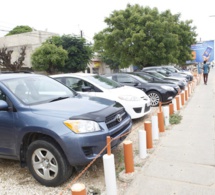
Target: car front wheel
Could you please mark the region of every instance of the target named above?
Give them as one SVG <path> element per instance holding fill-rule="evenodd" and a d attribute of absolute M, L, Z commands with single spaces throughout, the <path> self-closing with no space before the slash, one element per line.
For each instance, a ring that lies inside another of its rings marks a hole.
<path fill-rule="evenodd" d="M 49 141 L 45 140 L 38 140 L 31 143 L 27 151 L 27 164 L 30 171 L 33 176 L 38 182 L 42 184 L 42 185 L 55 187 L 63 183 L 71 176 L 72 172 L 72 168 L 68 163 L 68 162 L 60 148 L 59 148 L 57 144 L 50 140 Z"/>
<path fill-rule="evenodd" d="M 152 91 L 148 93 L 147 94 L 150 99 L 151 106 L 154 107 L 159 105 L 159 101 L 160 103 L 162 101 L 161 96 L 158 92 L 154 91 Z"/>

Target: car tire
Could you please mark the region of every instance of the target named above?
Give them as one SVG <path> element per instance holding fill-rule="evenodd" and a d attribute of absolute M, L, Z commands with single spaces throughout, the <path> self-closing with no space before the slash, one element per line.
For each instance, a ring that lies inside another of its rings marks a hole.
<path fill-rule="evenodd" d="M 158 106 L 160 101 L 161 103 L 162 101 L 162 99 L 160 93 L 156 91 L 151 91 L 147 93 L 147 94 L 150 99 L 150 103 L 152 107 Z"/>
<path fill-rule="evenodd" d="M 56 144 L 51 140 L 36 140 L 29 145 L 27 152 L 27 163 L 29 170 L 33 176 L 37 181 L 43 185 L 51 187 L 55 187 L 58 186 L 66 181 L 72 174 L 73 170 L 62 151 L 57 144 Z"/>

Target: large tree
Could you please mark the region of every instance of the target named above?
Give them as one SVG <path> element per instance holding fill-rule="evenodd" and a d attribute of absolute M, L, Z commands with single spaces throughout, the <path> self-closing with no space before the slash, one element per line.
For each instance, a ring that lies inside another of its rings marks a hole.
<path fill-rule="evenodd" d="M 85 41 L 87 40 L 81 37 L 80 37 L 68 35 L 64 35 L 60 37 L 59 36 L 55 36 L 51 38 L 46 41 L 48 43 L 53 44 L 57 46 L 62 46 L 68 53 L 68 58 L 65 63 L 65 66 L 61 67 L 60 68 L 61 71 L 66 72 L 76 72 L 83 71 L 87 68 L 87 64 L 91 61 L 93 55 L 93 51 L 91 45 Z"/>
<path fill-rule="evenodd" d="M 4 47 L 0 49 L 0 67 L 4 68 L 11 71 L 19 71 L 24 64 L 25 57 L 26 53 L 26 46 L 24 46 L 20 48 L 19 56 L 18 59 L 13 62 L 12 61 L 12 56 L 13 50 L 8 50 L 7 47 Z"/>
<path fill-rule="evenodd" d="M 196 34 L 195 31 L 195 27 L 191 27 L 192 21 L 180 21 L 180 14 L 173 15 L 169 10 L 159 13 L 157 8 L 144 7 L 137 5 L 132 6 L 128 4 L 126 10 L 115 11 L 107 18 L 104 20 L 108 27 L 94 36 L 94 50 L 107 58 L 111 59 L 114 61 L 119 62 L 121 68 L 131 65 L 142 67 L 149 65 L 159 65 L 173 63 L 185 63 L 186 60 L 192 59 L 190 47 L 195 41 Z"/>
<path fill-rule="evenodd" d="M 32 32 L 33 30 L 31 27 L 27 26 L 26 26 L 20 25 L 22 26 L 17 26 L 10 31 L 9 32 L 9 33 L 5 35 L 8 36 L 18 34 L 29 32 Z"/>
<path fill-rule="evenodd" d="M 65 66 L 65 62 L 68 57 L 67 58 L 68 54 L 66 50 L 65 50 L 61 47 L 57 47 L 56 45 L 47 43 L 43 43 L 42 46 L 36 49 L 31 56 L 31 59 L 33 67 L 34 70 L 45 71 L 50 74 L 56 73 L 61 68 Z"/>

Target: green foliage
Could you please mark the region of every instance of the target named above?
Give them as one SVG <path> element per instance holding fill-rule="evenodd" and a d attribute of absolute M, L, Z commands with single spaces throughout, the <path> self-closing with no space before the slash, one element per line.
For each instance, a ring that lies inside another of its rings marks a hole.
<path fill-rule="evenodd" d="M 87 64 L 89 63 L 93 56 L 93 51 L 91 45 L 87 43 L 85 39 L 80 37 L 68 35 L 62 35 L 64 36 L 60 37 L 55 36 L 47 40 L 47 43 L 49 43 L 53 44 L 57 46 L 62 46 L 62 48 L 66 50 L 68 54 L 68 58 L 65 62 L 65 66 L 63 66 L 59 67 L 59 71 L 60 70 L 63 72 L 76 72 L 83 71 L 87 68 Z"/>
<path fill-rule="evenodd" d="M 182 118 L 182 116 L 178 114 L 173 114 L 171 115 L 169 120 L 170 124 L 179 124 L 181 122 Z"/>
<path fill-rule="evenodd" d="M 7 34 L 5 35 L 8 36 L 18 34 L 29 32 L 32 32 L 33 30 L 31 27 L 27 26 L 17 26 L 13 29 Z"/>
<path fill-rule="evenodd" d="M 68 58 L 68 54 L 66 50 L 65 50 L 61 47 L 57 47 L 56 45 L 48 43 L 44 43 L 41 47 L 37 48 L 34 52 L 31 57 L 33 68 L 35 70 L 43 71 L 47 71 L 50 74 L 57 72 L 60 68 L 65 66 L 65 62 Z"/>
<path fill-rule="evenodd" d="M 106 57 L 103 53 L 99 53 L 102 55 L 99 56 L 102 61 L 103 62 L 109 65 L 109 67 L 113 70 L 119 70 L 120 64 L 117 60 L 110 59 L 112 58 L 107 56 Z"/>
<path fill-rule="evenodd" d="M 107 58 L 119 63 L 121 68 L 126 67 L 132 64 L 141 67 L 149 65 L 160 65 L 172 63 L 181 63 L 192 58 L 190 47 L 195 41 L 195 27 L 191 26 L 192 21 L 180 21 L 180 14 L 173 15 L 169 10 L 159 13 L 157 8 L 144 7 L 137 5 L 132 6 L 128 4 L 126 10 L 115 11 L 109 16 L 111 17 L 104 19 L 108 27 L 94 36 L 94 51 L 100 53 L 101 56 L 106 56 Z"/>

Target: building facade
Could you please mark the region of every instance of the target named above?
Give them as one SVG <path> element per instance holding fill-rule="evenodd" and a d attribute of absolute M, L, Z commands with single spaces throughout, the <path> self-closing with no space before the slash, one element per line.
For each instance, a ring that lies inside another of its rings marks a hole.
<path fill-rule="evenodd" d="M 21 67 L 24 69 L 31 69 L 32 67 L 31 59 L 31 55 L 36 48 L 41 46 L 43 42 L 44 42 L 49 38 L 53 36 L 59 36 L 59 34 L 49 32 L 45 31 L 34 31 L 30 32 L 20 34 L 2 37 L 0 37 L 0 48 L 7 48 L 8 51 L 13 50 L 12 56 L 11 63 L 15 62 L 20 56 L 21 49 L 24 45 L 26 48 L 26 53 L 24 62 L 24 66 Z M 112 71 L 109 66 L 103 62 L 97 57 L 95 56 L 88 65 L 88 69 L 85 72 L 101 74 L 107 74 L 112 72 Z M 0 71 L 1 69 L 3 67 L 0 67 Z"/>
<path fill-rule="evenodd" d="M 26 47 L 26 53 L 25 57 L 24 64 L 23 68 L 30 68 L 32 67 L 31 60 L 31 55 L 33 51 L 49 38 L 49 37 L 58 35 L 58 34 L 45 31 L 33 31 L 31 32 L 23 33 L 21 34 L 13 35 L 2 37 L 0 37 L 0 48 L 7 48 L 8 52 L 9 50 L 13 50 L 12 57 L 11 61 L 12 63 L 18 59 L 20 55 L 21 48 L 24 46 Z"/>

